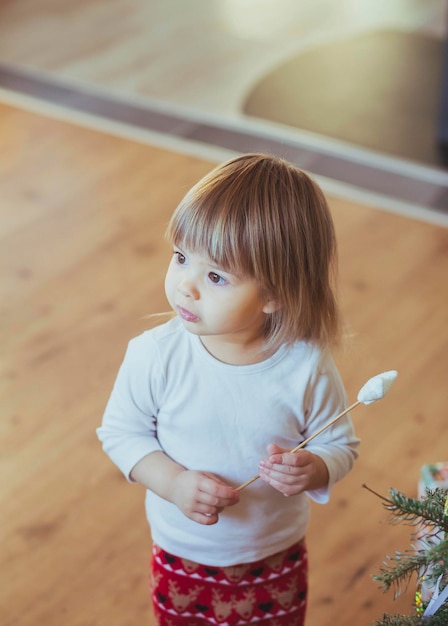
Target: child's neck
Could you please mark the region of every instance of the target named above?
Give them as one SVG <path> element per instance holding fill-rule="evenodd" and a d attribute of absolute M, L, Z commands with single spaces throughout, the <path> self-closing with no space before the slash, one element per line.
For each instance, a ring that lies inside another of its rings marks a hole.
<path fill-rule="evenodd" d="M 238 342 L 234 342 L 230 339 L 224 339 L 218 336 L 210 335 L 208 336 L 200 336 L 201 342 L 206 349 L 213 357 L 222 362 L 232 365 L 248 365 L 260 362 L 272 356 L 273 351 L 266 351 L 263 346 L 264 342 L 263 338 L 258 339 L 249 343 L 243 344 Z"/>

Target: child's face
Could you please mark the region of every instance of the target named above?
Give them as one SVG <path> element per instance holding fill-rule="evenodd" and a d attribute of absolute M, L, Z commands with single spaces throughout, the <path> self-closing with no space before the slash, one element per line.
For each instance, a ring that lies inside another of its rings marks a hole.
<path fill-rule="evenodd" d="M 205 255 L 190 252 L 174 246 L 174 253 L 168 269 L 165 281 L 166 296 L 171 306 L 182 320 L 187 330 L 204 338 L 204 344 L 208 347 L 206 338 L 210 337 L 213 344 L 220 341 L 237 346 L 240 351 L 245 346 L 252 346 L 263 341 L 263 331 L 266 315 L 274 310 L 272 301 L 262 295 L 262 290 L 255 280 L 236 276 L 219 268 Z"/>

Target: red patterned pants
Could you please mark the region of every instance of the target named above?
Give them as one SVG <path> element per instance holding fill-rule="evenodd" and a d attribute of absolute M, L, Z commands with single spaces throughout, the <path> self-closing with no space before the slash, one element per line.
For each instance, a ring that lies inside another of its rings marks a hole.
<path fill-rule="evenodd" d="M 251 624 L 262 626 L 303 626 L 305 619 L 307 592 L 307 553 L 305 543 L 301 541 L 288 549 L 256 562 L 226 567 L 205 566 L 167 553 L 154 544 L 151 565 L 151 589 L 154 611 L 158 626 L 240 626 Z"/>

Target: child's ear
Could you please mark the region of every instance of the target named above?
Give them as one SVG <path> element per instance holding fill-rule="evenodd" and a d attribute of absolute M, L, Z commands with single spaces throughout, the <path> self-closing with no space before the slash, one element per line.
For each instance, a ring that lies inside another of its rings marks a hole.
<path fill-rule="evenodd" d="M 271 314 L 280 309 L 281 305 L 279 301 L 273 298 L 268 298 L 263 308 L 263 312 L 267 314 Z"/>

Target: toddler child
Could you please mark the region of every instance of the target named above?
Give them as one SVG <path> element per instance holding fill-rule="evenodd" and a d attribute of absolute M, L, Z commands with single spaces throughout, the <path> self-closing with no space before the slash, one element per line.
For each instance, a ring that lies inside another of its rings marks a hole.
<path fill-rule="evenodd" d="M 305 538 L 309 517 L 309 498 L 322 504 L 328 501 L 332 485 L 347 474 L 356 458 L 358 442 L 348 415 L 295 454 L 288 452 L 346 407 L 345 392 L 331 354 L 340 332 L 340 319 L 334 289 L 336 246 L 332 217 L 322 191 L 307 174 L 278 157 L 248 153 L 218 166 L 189 191 L 173 214 L 166 234 L 174 249 L 166 275 L 165 292 L 175 317 L 130 341 L 98 432 L 103 448 L 128 479 L 146 487 L 146 512 L 152 535 L 151 588 L 155 616 L 159 626 L 188 626 L 257 624 L 261 626 L 304 626 L 307 592 L 307 556 Z M 239 492 L 235 489 L 258 471 L 262 478 Z"/>

